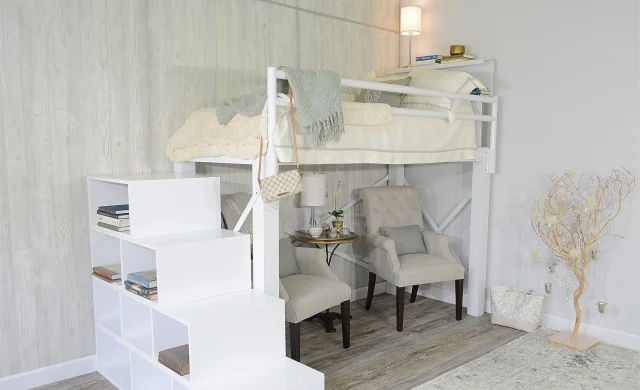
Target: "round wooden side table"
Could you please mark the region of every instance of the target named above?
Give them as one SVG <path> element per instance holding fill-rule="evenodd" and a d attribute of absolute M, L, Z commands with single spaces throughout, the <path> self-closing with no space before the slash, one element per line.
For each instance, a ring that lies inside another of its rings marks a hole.
<path fill-rule="evenodd" d="M 298 231 L 295 235 L 295 240 L 304 243 L 316 245 L 319 249 L 321 244 L 325 246 L 326 259 L 326 263 L 330 266 L 333 256 L 337 248 L 342 244 L 352 243 L 357 241 L 361 238 L 357 234 L 352 232 L 347 235 L 339 235 L 336 237 L 329 237 L 325 231 L 318 237 L 312 237 L 308 232 Z M 333 326 L 333 321 L 336 319 L 342 319 L 342 317 L 339 313 L 327 311 L 316 314 L 306 320 L 320 319 L 324 324 L 326 332 L 331 333 L 336 332 L 336 330 Z M 335 245 L 330 253 L 329 251 L 329 245 Z"/>
<path fill-rule="evenodd" d="M 342 244 L 352 243 L 357 241 L 361 238 L 357 234 L 352 232 L 347 235 L 339 235 L 336 237 L 329 237 L 325 231 L 318 237 L 313 237 L 307 232 L 298 231 L 295 235 L 295 240 L 304 243 L 316 245 L 318 247 L 321 245 L 325 245 L 326 259 L 327 264 L 330 266 L 333 255 L 338 247 Z M 335 246 L 329 254 L 329 245 L 335 245 Z"/>

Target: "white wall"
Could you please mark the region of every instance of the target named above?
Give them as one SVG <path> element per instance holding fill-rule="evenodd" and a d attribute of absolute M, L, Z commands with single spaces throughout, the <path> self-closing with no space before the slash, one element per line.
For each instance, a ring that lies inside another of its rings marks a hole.
<path fill-rule="evenodd" d="M 532 262 L 530 252 L 537 243 L 527 222 L 532 201 L 541 194 L 543 180 L 550 175 L 559 174 L 568 169 L 583 172 L 606 173 L 609 167 L 627 167 L 640 177 L 640 137 L 638 113 L 640 106 L 640 61 L 639 6 L 636 0 L 611 2 L 574 0 L 561 2 L 549 0 L 530 2 L 503 0 L 469 1 L 460 0 L 402 0 L 400 5 L 420 5 L 423 9 L 423 34 L 414 40 L 414 54 L 448 53 L 449 44 L 466 44 L 468 53 L 497 60 L 495 90 L 502 99 L 499 132 L 499 173 L 493 177 L 488 284 L 511 284 L 539 290 L 547 280 L 554 283 L 554 292 L 550 297 L 547 314 L 572 319 L 572 306 L 565 299 L 563 269 L 552 275 L 545 275 L 543 261 Z M 639 189 L 626 205 L 623 215 L 615 222 L 614 231 L 626 237 L 608 244 L 602 257 L 591 270 L 587 291 L 581 300 L 587 323 L 640 336 L 640 305 L 638 301 L 638 276 L 640 272 L 640 211 L 638 201 Z M 600 300 L 608 300 L 609 306 L 605 314 L 598 314 L 595 304 Z M 406 38 L 401 39 L 401 64 L 406 62 L 408 51 Z M 459 169 L 458 175 L 464 176 L 465 170 Z"/>
<path fill-rule="evenodd" d="M 165 155 L 165 143 L 192 110 L 212 105 L 224 98 L 257 90 L 264 82 L 267 65 L 277 64 L 309 68 L 334 69 L 356 78 L 369 68 L 397 66 L 398 50 L 398 0 L 326 1 L 287 0 L 285 4 L 297 6 L 294 10 L 276 2 L 245 0 L 0 0 L 0 378 L 91 355 L 95 349 L 93 326 L 87 212 L 85 176 L 100 174 L 171 171 L 172 165 Z M 385 168 L 380 166 L 363 169 L 336 167 L 337 177 L 349 182 L 348 190 L 371 184 L 367 180 L 384 176 Z M 367 272 L 346 261 L 336 264 L 349 281 L 362 284 Z"/>

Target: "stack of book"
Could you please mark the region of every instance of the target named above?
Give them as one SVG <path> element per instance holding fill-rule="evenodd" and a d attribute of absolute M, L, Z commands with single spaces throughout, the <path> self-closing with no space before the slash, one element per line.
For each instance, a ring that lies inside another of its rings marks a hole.
<path fill-rule="evenodd" d="M 156 302 L 158 298 L 157 285 L 157 278 L 156 269 L 152 270 L 137 272 L 128 274 L 127 279 L 124 283 L 126 290 L 152 301 Z"/>
<path fill-rule="evenodd" d="M 109 283 L 113 283 L 121 280 L 121 269 L 120 264 L 111 264 L 109 265 L 105 265 L 93 267 L 92 274 L 96 277 L 105 281 Z"/>
<path fill-rule="evenodd" d="M 128 203 L 123 205 L 116 205 L 100 206 L 97 211 L 98 217 L 97 215 L 98 226 L 108 229 L 120 232 L 126 232 L 130 231 L 129 208 Z"/>
<path fill-rule="evenodd" d="M 460 54 L 458 55 L 442 56 L 442 58 L 434 60 L 436 64 L 437 63 L 441 64 L 454 62 L 471 60 L 475 59 L 473 55 L 465 54 Z"/>
<path fill-rule="evenodd" d="M 182 376 L 190 374 L 189 355 L 189 346 L 188 344 L 165 350 L 159 352 L 158 357 L 158 361 L 165 366 L 178 374 Z"/>
<path fill-rule="evenodd" d="M 416 66 L 427 65 L 431 64 L 435 64 L 437 59 L 438 60 L 440 59 L 444 56 L 438 55 L 429 55 L 425 56 L 420 56 L 416 57 L 415 67 Z"/>

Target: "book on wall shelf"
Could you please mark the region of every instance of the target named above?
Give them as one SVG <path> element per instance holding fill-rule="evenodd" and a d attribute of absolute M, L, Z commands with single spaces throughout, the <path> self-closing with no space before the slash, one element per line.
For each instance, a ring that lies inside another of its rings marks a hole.
<path fill-rule="evenodd" d="M 459 55 L 443 56 L 441 59 L 437 59 L 436 62 L 440 64 L 447 63 L 462 61 L 472 60 L 475 58 L 473 55 L 465 54 L 461 54 Z"/>
<path fill-rule="evenodd" d="M 189 356 L 189 344 L 175 347 L 170 349 L 164 350 L 159 352 L 158 357 L 158 361 L 163 365 L 176 373 L 181 376 L 187 375 L 190 373 Z"/>

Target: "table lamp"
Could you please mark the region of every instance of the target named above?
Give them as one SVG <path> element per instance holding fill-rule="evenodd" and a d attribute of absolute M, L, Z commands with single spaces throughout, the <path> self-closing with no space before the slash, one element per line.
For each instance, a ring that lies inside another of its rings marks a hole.
<path fill-rule="evenodd" d="M 326 174 L 322 173 L 302 173 L 303 190 L 301 196 L 301 205 L 307 206 L 311 206 L 311 212 L 309 226 L 312 227 L 317 227 L 318 223 L 316 219 L 315 207 L 325 206 L 326 194 Z"/>
<path fill-rule="evenodd" d="M 411 48 L 412 40 L 412 36 L 416 35 L 420 35 L 421 31 L 422 11 L 420 7 L 416 6 L 407 6 L 401 8 L 400 23 L 400 30 L 402 35 L 409 35 L 409 62 L 407 67 L 411 66 L 412 56 Z"/>

